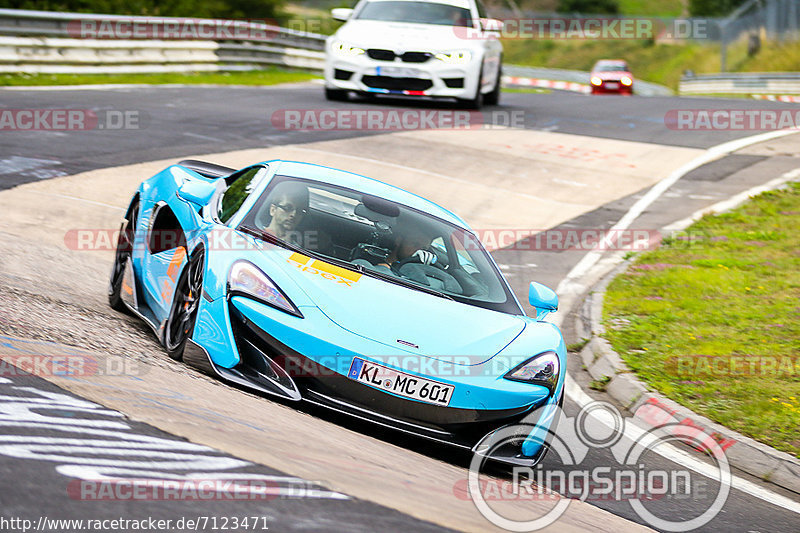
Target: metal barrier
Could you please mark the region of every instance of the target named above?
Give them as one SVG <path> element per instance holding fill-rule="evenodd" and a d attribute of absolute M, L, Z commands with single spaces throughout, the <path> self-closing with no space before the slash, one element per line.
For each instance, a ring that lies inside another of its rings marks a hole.
<path fill-rule="evenodd" d="M 679 86 L 679 94 L 683 95 L 698 94 L 800 94 L 800 73 L 777 73 L 746 73 L 685 76 L 681 79 Z"/>
<path fill-rule="evenodd" d="M 178 41 L 154 40 L 97 40 L 42 37 L 12 37 L 0 36 L 0 72 L 11 73 L 67 73 L 72 74 L 174 72 L 242 70 L 258 69 L 266 65 L 274 65 L 318 71 L 322 71 L 324 63 L 323 52 L 252 43 L 221 42 L 196 40 Z"/>
<path fill-rule="evenodd" d="M 188 40 L 180 34 L 190 25 L 197 29 L 218 28 L 217 38 L 200 36 L 203 40 L 260 41 L 292 48 L 322 51 L 324 47 L 325 35 L 283 28 L 265 21 L 209 19 L 196 19 L 172 17 L 153 17 L 106 15 L 7 9 L 0 9 L 0 35 L 76 38 L 87 38 L 87 30 L 97 30 L 129 27 L 137 24 L 141 27 L 160 35 L 175 35 L 174 40 Z M 256 38 L 237 38 L 237 31 L 238 35 L 253 36 L 263 35 L 264 39 Z M 114 35 L 107 35 L 100 40 L 115 40 Z"/>

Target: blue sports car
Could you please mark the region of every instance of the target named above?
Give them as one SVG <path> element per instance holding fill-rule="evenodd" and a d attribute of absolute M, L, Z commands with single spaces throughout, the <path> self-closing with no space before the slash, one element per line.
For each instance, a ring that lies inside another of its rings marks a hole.
<path fill-rule="evenodd" d="M 545 440 L 564 392 L 566 352 L 560 329 L 542 319 L 557 308 L 556 293 L 539 283 L 530 283 L 529 301 L 538 316 L 527 317 L 495 263 L 462 219 L 432 202 L 386 183 L 344 171 L 306 163 L 272 160 L 238 170 L 189 159 L 169 167 L 142 183 L 133 197 L 121 227 L 109 289 L 109 303 L 114 309 L 131 312 L 151 325 L 170 356 L 228 382 L 290 401 L 305 401 L 384 426 L 476 452 L 506 463 L 533 466 L 547 453 Z M 503 446 L 490 446 L 494 432 L 510 425 L 527 429 Z"/>

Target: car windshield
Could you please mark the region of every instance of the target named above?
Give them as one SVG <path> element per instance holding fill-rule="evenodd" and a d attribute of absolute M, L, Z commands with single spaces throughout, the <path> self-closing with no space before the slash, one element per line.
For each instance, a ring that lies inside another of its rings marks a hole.
<path fill-rule="evenodd" d="M 449 26 L 472 26 L 472 21 L 469 9 L 441 3 L 395 0 L 368 2 L 356 15 L 355 19 L 395 22 L 429 24 Z"/>
<path fill-rule="evenodd" d="M 628 71 L 628 66 L 624 63 L 598 63 L 593 70 L 596 72 L 611 72 Z"/>
<path fill-rule="evenodd" d="M 288 176 L 275 176 L 240 223 L 240 227 L 268 233 L 319 258 L 362 273 L 480 307 L 515 314 L 523 314 L 518 304 L 479 240 L 471 233 L 436 217 L 397 203 L 349 189 Z"/>

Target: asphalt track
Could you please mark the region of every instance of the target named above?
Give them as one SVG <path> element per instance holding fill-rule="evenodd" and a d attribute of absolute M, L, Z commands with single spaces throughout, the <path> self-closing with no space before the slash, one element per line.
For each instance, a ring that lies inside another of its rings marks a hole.
<path fill-rule="evenodd" d="M 58 341 L 43 350 L 51 352 L 64 344 L 102 352 L 125 353 L 126 342 L 134 342 L 143 363 L 157 368 L 122 385 L 119 379 L 77 380 L 47 378 L 61 387 L 174 434 L 265 466 L 315 481 L 315 487 L 356 498 L 336 500 L 330 498 L 280 499 L 279 504 L 214 502 L 202 507 L 219 516 L 254 512 L 274 517 L 273 529 L 335 529 L 339 524 L 395 530 L 434 527 L 431 523 L 478 531 L 482 522 L 456 518 L 445 509 L 427 509 L 397 487 L 435 496 L 436 503 L 454 499 L 452 479 L 464 478 L 464 458 L 452 457 L 451 451 L 313 411 L 297 412 L 195 376 L 192 380 L 221 403 L 241 400 L 248 410 L 268 402 L 269 413 L 296 431 L 270 431 L 271 421 L 236 417 L 237 410 L 169 388 L 169 381 L 193 372 L 163 361 L 145 330 L 102 309 L 104 262 L 93 256 L 58 256 L 64 233 L 53 235 L 53 218 L 70 227 L 88 227 L 65 197 L 96 198 L 113 215 L 113 206 L 123 206 L 132 184 L 150 174 L 120 177 L 118 191 L 112 175 L 65 181 L 53 189 L 43 180 L 154 160 L 266 147 L 274 158 L 283 153 L 349 168 L 397 183 L 449 206 L 479 228 L 607 228 L 617 221 L 644 192 L 668 171 L 702 154 L 702 150 L 753 132 L 685 132 L 664 127 L 664 114 L 678 108 L 794 109 L 791 105 L 748 101 L 660 98 L 597 98 L 568 94 L 505 94 L 502 106 L 486 110 L 523 113 L 526 133 L 504 131 L 399 133 L 283 131 L 270 127 L 270 116 L 279 109 L 409 106 L 387 101 L 330 105 L 322 99 L 319 86 L 302 85 L 276 88 L 161 88 L 61 91 L 4 91 L 0 100 L 4 108 L 81 108 L 137 111 L 145 127 L 137 130 L 72 132 L 3 132 L 0 156 L 0 190 L 27 183 L 27 194 L 49 195 L 52 208 L 41 228 L 32 220 L 6 220 L 0 230 L 7 255 L 0 262 L 0 279 L 5 293 L 0 331 L 10 336 Z M 657 229 L 702 207 L 800 166 L 796 137 L 760 144 L 688 174 L 641 215 L 635 227 Z M 117 502 L 79 502 L 69 499 L 64 478 L 49 464 L 5 456 L 1 459 L 3 516 L 107 517 L 115 513 L 172 517 L 198 514 L 190 503 L 121 504 Z M 703 531 L 798 531 L 797 513 L 735 489 L 717 517 Z M 520 296 L 531 278 L 556 286 L 585 252 L 536 253 L 513 246 L 494 254 Z M 574 504 L 557 525 L 563 530 L 632 528 L 596 508 L 642 523 L 627 502 L 594 501 L 592 506 Z M 708 497 L 657 501 L 650 509 L 663 516 L 686 517 L 701 513 Z M 322 430 L 342 434 L 325 443 L 340 446 L 288 457 L 281 455 Z M 646 460 L 647 470 L 677 470 L 680 466 L 655 454 Z M 591 466 L 615 464 L 608 450 L 592 450 L 585 464 Z M 237 439 L 254 437 L 254 430 L 261 442 L 275 444 L 273 454 L 253 450 Z M 33 377 L 13 377 L 14 384 L 52 390 L 53 385 Z M 126 336 L 104 342 L 97 329 L 122 327 Z M 158 379 L 164 385 L 158 402 L 144 391 Z M 255 466 L 246 472 L 277 475 L 274 469 Z M 229 156 L 232 162 L 261 152 L 256 150 Z M 205 421 L 191 424 L 175 414 L 180 412 Z M 9 337 L 5 355 L 21 348 Z M 485 190 L 488 185 L 501 189 L 496 200 Z M 381 469 L 393 463 L 405 476 Z M 84 333 L 75 316 L 92 323 Z M 125 168 L 125 173 L 150 170 L 145 166 Z M 522 214 L 528 204 L 539 216 Z M 14 196 L 24 210 L 25 194 Z M 775 491 L 796 502 L 797 495 Z M 141 429 L 163 437 L 156 428 Z M 367 454 L 352 451 L 363 445 Z M 568 415 L 578 410 L 568 403 Z"/>

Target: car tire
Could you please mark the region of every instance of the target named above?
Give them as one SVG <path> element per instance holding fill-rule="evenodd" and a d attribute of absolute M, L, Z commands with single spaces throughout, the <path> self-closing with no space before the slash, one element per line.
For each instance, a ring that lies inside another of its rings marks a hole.
<path fill-rule="evenodd" d="M 182 360 L 185 344 L 192 335 L 203 290 L 203 279 L 205 254 L 202 247 L 193 253 L 178 279 L 168 318 L 164 326 L 163 343 L 170 358 L 178 361 Z"/>
<path fill-rule="evenodd" d="M 116 250 L 114 263 L 111 276 L 109 281 L 108 300 L 110 307 L 117 311 L 124 312 L 128 312 L 128 308 L 124 303 L 121 297 L 121 290 L 123 279 L 123 269 L 125 262 L 130 259 L 134 245 L 136 226 L 138 220 L 139 204 L 137 200 L 131 207 L 129 217 L 121 223 Z"/>
<path fill-rule="evenodd" d="M 498 69 L 497 77 L 495 86 L 491 92 L 486 94 L 483 99 L 483 103 L 487 105 L 498 105 L 499 103 L 501 90 L 502 64 Z"/>
<path fill-rule="evenodd" d="M 325 96 L 326 100 L 333 101 L 347 101 L 348 97 L 348 90 L 336 89 L 329 88 L 325 87 Z"/>

